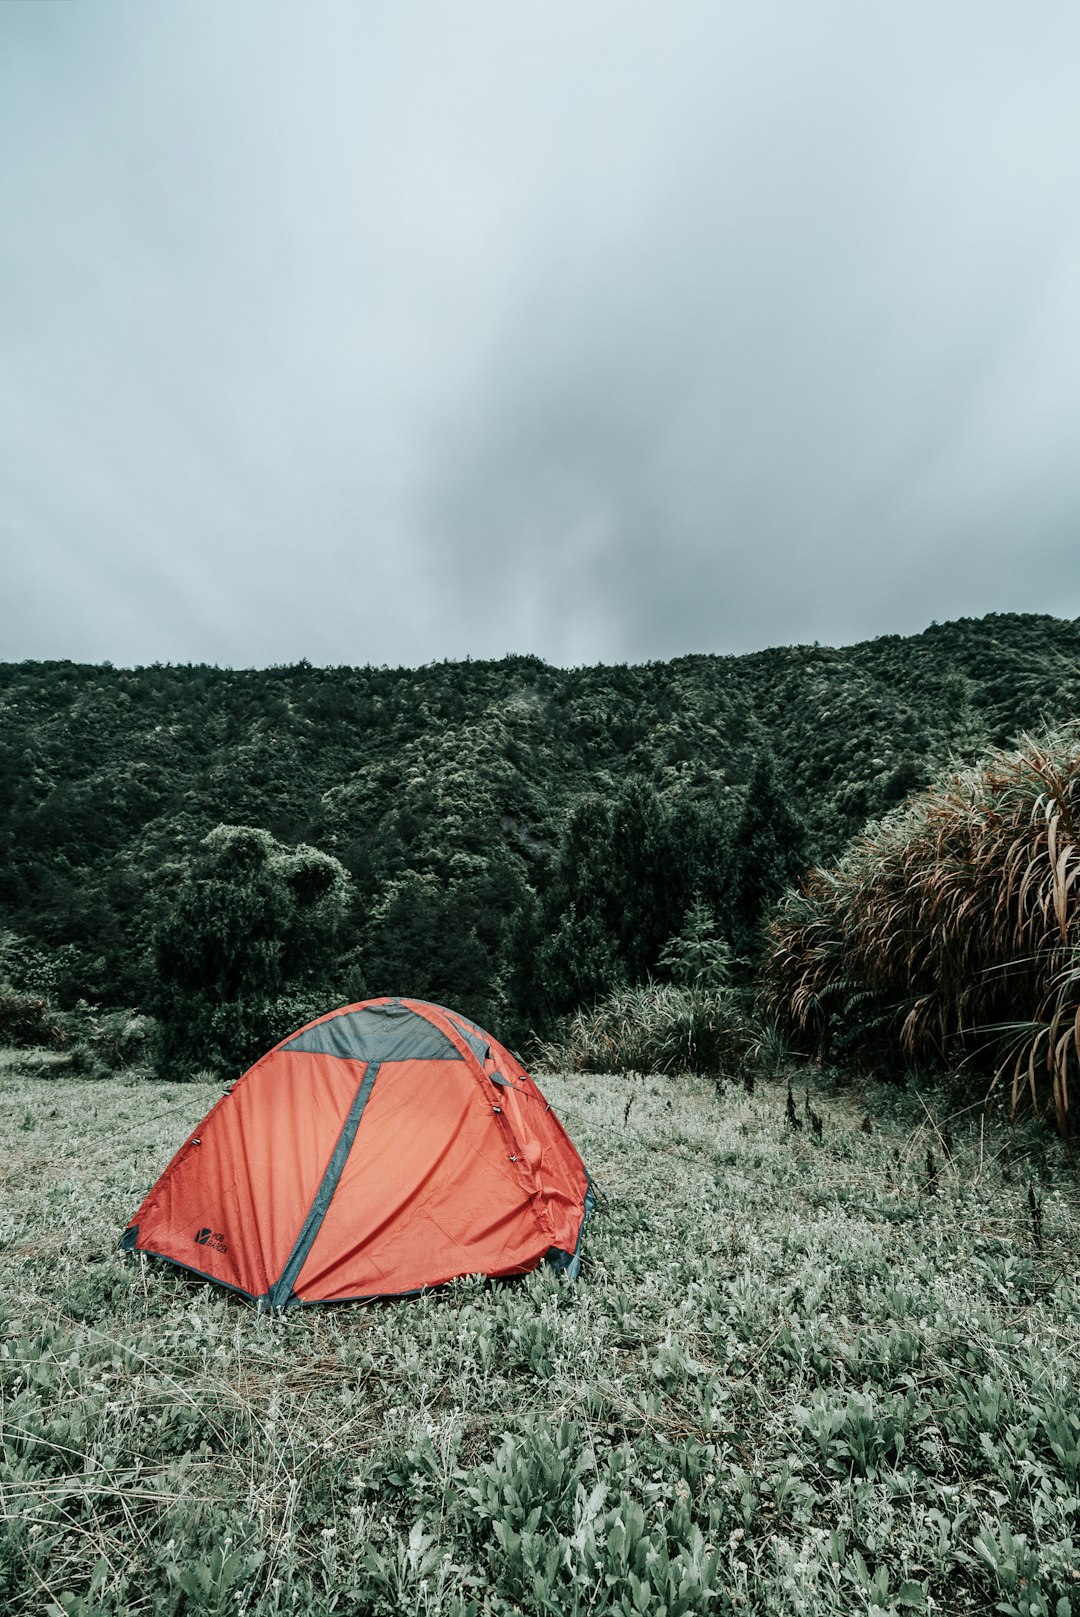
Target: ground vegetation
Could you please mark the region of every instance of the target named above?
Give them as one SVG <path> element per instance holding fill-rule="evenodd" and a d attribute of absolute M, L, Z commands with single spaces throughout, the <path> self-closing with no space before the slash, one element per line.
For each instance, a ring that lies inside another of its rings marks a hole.
<path fill-rule="evenodd" d="M 0 1057 L 0 1604 L 11 1617 L 273 1617 L 359 1610 L 377 1617 L 580 1617 L 619 1614 L 908 1617 L 914 1613 L 1065 1617 L 1080 1609 L 1080 1418 L 1075 1407 L 1078 1193 L 1058 1140 L 1046 1131 L 993 1129 L 977 1111 L 849 1077 L 843 1087 L 807 1063 L 746 1085 L 687 1076 L 551 1075 L 541 1081 L 583 1153 L 600 1193 L 577 1285 L 540 1274 L 503 1285 L 468 1279 L 414 1300 L 268 1316 L 163 1264 L 119 1255 L 114 1241 L 149 1184 L 220 1091 L 220 1085 L 148 1083 L 132 1073 L 73 1079 L 56 1051 L 36 1062 L 17 1050 Z"/>

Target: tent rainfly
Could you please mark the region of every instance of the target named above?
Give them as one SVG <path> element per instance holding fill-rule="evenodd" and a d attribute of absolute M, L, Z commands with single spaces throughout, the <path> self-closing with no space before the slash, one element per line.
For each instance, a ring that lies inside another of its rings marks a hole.
<path fill-rule="evenodd" d="M 237 1291 L 265 1309 L 405 1295 L 466 1275 L 511 1276 L 534 1270 L 545 1260 L 574 1279 L 578 1270 L 583 1229 L 592 1200 L 588 1174 L 563 1128 L 520 1062 L 486 1033 L 459 1014 L 422 1001 L 386 998 L 337 1009 L 286 1038 L 248 1070 L 193 1131 L 146 1197 L 121 1239 L 122 1249 L 155 1256 Z"/>

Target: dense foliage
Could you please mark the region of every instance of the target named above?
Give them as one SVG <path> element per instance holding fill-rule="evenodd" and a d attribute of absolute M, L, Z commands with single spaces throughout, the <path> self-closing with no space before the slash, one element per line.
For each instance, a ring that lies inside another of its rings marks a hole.
<path fill-rule="evenodd" d="M 339 862 L 348 875 L 332 963 L 312 929 L 291 956 L 290 974 L 327 994 L 401 992 L 450 1002 L 518 1039 L 549 1029 L 553 1017 L 616 989 L 670 976 L 663 952 L 695 908 L 739 960 L 756 949 L 763 910 L 801 866 L 834 858 L 851 836 L 922 786 L 952 757 L 971 762 L 991 744 L 1007 745 L 1022 728 L 1071 717 L 1080 700 L 1080 625 L 1044 617 L 999 615 L 847 648 L 795 647 L 740 657 L 697 656 L 642 666 L 558 670 L 528 656 L 407 669 L 283 667 L 260 671 L 165 666 L 128 670 L 58 662 L 0 665 L 0 927 L 19 943 L 2 977 L 16 992 L 43 997 L 30 976 L 48 976 L 50 1003 L 169 1009 L 168 934 L 205 874 L 203 840 L 218 827 L 259 829 L 285 848 L 305 847 Z"/>
<path fill-rule="evenodd" d="M 1080 734 L 1075 727 L 1041 742 L 1028 740 L 1019 751 L 993 754 L 977 768 L 943 779 L 857 839 L 837 864 L 814 872 L 782 902 L 772 924 L 766 979 L 771 1004 L 798 1030 L 811 1033 L 821 1049 L 840 1038 L 850 1046 L 892 1044 L 908 1056 L 958 1057 L 966 1051 L 1010 1052 L 1014 1107 L 1023 1086 L 1037 1105 L 1048 1089 L 1060 1131 L 1067 1132 L 1069 1077 L 1080 1056 L 1080 912 L 1074 894 L 1080 867 Z"/>
<path fill-rule="evenodd" d="M 286 848 L 262 829 L 221 826 L 204 838 L 175 888 L 168 910 L 162 915 L 156 940 L 158 987 L 153 1005 L 162 1029 L 160 1065 L 163 1076 L 180 1076 L 200 1068 L 229 1070 L 246 1065 L 253 1054 L 272 1045 L 286 1028 L 312 1019 L 325 1009 L 327 993 L 335 998 L 335 978 L 349 894 L 348 875 L 338 860 L 305 846 Z"/>

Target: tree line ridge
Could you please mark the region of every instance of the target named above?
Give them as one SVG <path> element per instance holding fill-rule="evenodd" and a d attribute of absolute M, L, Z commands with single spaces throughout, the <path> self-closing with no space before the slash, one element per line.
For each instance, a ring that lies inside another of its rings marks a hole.
<path fill-rule="evenodd" d="M 0 972 L 19 993 L 39 993 L 59 1006 L 139 1007 L 177 1020 L 183 994 L 216 971 L 223 995 L 204 1024 L 186 1007 L 213 1064 L 284 1017 L 321 1012 L 337 1000 L 394 991 L 451 1004 L 518 1039 L 617 989 L 674 979 L 689 950 L 725 949 L 736 973 L 760 944 L 762 916 L 802 870 L 837 859 L 847 844 L 951 765 L 967 765 L 1029 730 L 1068 723 L 1080 709 L 1080 622 L 1004 613 L 840 648 L 801 645 L 730 657 L 692 655 L 668 662 L 559 669 L 532 657 L 431 664 L 419 669 L 286 667 L 239 671 L 199 666 L 124 669 L 51 661 L 0 666 Z M 244 1029 L 226 1027 L 246 992 L 262 1006 Z M 232 937 L 237 958 L 205 958 L 208 938 L 226 953 Z M 228 998 L 238 970 L 249 986 Z"/>

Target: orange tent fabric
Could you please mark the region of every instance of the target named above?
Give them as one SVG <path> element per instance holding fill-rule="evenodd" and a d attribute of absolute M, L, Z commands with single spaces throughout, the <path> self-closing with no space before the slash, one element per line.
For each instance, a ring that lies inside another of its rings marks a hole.
<path fill-rule="evenodd" d="M 456 1013 L 421 1001 L 386 998 L 344 1007 L 291 1034 L 246 1072 L 194 1130 L 147 1196 L 122 1237 L 122 1248 L 154 1255 L 221 1283 L 270 1308 L 408 1294 L 469 1274 L 507 1276 L 528 1272 L 547 1258 L 574 1277 L 591 1196 L 587 1171 L 557 1118 L 517 1059 L 476 1025 Z"/>

